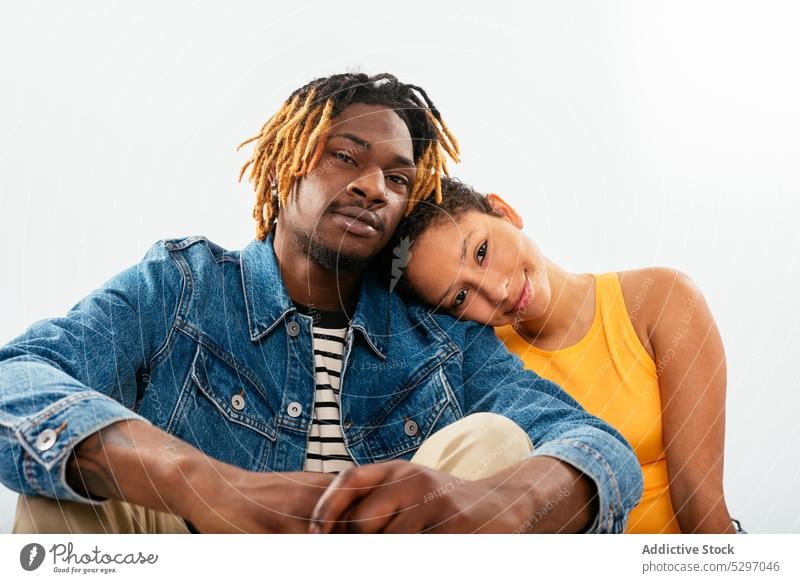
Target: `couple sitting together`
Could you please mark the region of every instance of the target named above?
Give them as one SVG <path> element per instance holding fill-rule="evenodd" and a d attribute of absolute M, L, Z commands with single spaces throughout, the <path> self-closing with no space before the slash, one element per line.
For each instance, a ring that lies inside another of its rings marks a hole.
<path fill-rule="evenodd" d="M 688 278 L 665 268 L 573 275 L 547 259 L 522 231 L 523 219 L 500 196 L 482 194 L 447 175 L 446 156 L 458 162 L 458 144 L 424 90 L 387 75 L 342 74 L 314 80 L 293 92 L 253 139 L 254 151 L 244 168 L 256 189 L 256 238 L 240 251 L 226 250 L 201 236 L 161 240 L 141 260 L 78 302 L 64 317 L 40 320 L 0 349 L 0 480 L 19 494 L 14 533 L 355 532 L 563 532 L 612 533 L 735 532 L 722 492 L 725 368 L 722 343 L 706 303 Z"/>

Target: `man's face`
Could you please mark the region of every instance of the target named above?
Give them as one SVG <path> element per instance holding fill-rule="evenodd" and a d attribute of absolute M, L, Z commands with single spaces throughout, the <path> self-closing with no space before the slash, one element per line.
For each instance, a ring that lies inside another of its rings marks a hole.
<path fill-rule="evenodd" d="M 315 261 L 330 269 L 350 270 L 361 269 L 388 243 L 404 213 L 415 175 L 412 140 L 406 125 L 398 115 L 384 106 L 353 104 L 344 109 L 340 115 L 332 121 L 324 151 L 316 167 L 310 174 L 299 179 L 286 207 L 281 209 L 278 218 L 278 229 L 287 229 Z"/>

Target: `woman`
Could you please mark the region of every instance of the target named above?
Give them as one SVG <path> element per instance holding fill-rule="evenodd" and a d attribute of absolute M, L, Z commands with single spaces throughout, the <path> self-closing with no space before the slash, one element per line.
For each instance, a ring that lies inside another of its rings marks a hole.
<path fill-rule="evenodd" d="M 443 181 L 443 204 L 420 203 L 399 227 L 395 242 L 411 251 L 404 276 L 397 283 L 400 290 L 453 315 L 492 326 L 509 349 L 519 355 L 526 366 L 561 385 L 590 412 L 615 426 L 632 445 L 642 466 L 645 487 L 642 502 L 630 513 L 627 533 L 736 533 L 723 494 L 724 417 L 726 381 L 725 358 L 721 339 L 706 302 L 691 280 L 680 272 L 660 267 L 598 274 L 572 274 L 544 257 L 535 244 L 522 232 L 522 219 L 500 196 L 482 195 L 453 178 Z"/>

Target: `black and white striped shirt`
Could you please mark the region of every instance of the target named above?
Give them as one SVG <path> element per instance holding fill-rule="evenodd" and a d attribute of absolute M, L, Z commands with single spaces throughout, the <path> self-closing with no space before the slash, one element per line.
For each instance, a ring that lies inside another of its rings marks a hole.
<path fill-rule="evenodd" d="M 298 305 L 298 311 L 315 317 L 312 326 L 315 373 L 315 400 L 312 424 L 308 440 L 304 471 L 325 472 L 339 472 L 355 465 L 344 445 L 340 422 L 339 386 L 345 337 L 349 323 L 345 313 L 323 311 Z"/>

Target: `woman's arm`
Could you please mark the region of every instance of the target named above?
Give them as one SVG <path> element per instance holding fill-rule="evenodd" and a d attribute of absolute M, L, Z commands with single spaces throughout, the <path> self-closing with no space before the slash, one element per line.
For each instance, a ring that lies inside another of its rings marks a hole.
<path fill-rule="evenodd" d="M 683 533 L 734 533 L 723 492 L 723 473 L 726 384 L 726 362 L 721 338 L 708 306 L 701 292 L 689 277 L 675 270 L 655 268 L 642 273 L 654 280 L 645 310 L 647 344 L 656 364 L 662 400 L 663 419 L 662 424 L 669 476 L 671 501 Z"/>

